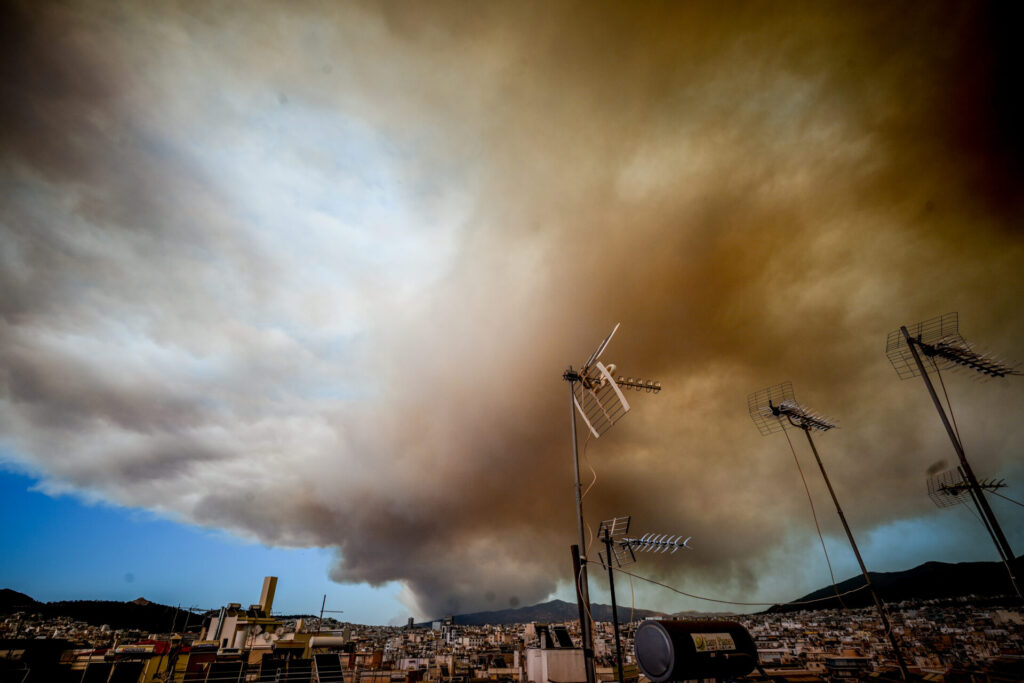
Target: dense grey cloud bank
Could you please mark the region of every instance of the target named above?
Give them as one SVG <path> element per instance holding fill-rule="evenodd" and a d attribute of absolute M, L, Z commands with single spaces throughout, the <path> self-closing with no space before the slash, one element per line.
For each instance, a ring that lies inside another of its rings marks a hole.
<path fill-rule="evenodd" d="M 1018 57 L 996 8 L 941 5 L 887 7 L 747 5 L 726 13 L 712 5 L 488 4 L 225 4 L 9 3 L 3 11 L 0 231 L 0 433 L 9 456 L 64 488 L 283 545 L 337 547 L 336 580 L 377 584 L 399 580 L 420 617 L 537 601 L 564 583 L 574 532 L 564 367 L 580 363 L 615 321 L 623 324 L 607 356 L 623 373 L 658 378 L 667 387 L 658 397 L 635 396 L 633 414 L 586 451 L 599 479 L 586 500 L 589 521 L 630 512 L 641 526 L 695 536 L 684 566 L 652 562 L 646 571 L 714 594 L 757 595 L 760 585 L 799 592 L 814 529 L 785 440 L 760 438 L 746 414 L 746 394 L 790 378 L 800 399 L 841 421 L 821 446 L 856 529 L 934 514 L 922 486 L 927 467 L 951 453 L 921 386 L 899 382 L 882 353 L 886 333 L 898 325 L 959 309 L 967 337 L 1011 357 L 1023 358 L 1020 105 L 1006 76 Z M 1021 474 L 1020 385 L 949 380 L 972 457 L 984 473 Z M 933 552 L 966 540 L 966 532 L 926 547 Z"/>

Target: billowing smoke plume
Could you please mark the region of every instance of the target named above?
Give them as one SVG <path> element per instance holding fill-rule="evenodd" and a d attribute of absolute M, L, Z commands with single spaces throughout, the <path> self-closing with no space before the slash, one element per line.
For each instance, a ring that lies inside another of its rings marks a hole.
<path fill-rule="evenodd" d="M 568 547 L 575 539 L 565 366 L 582 362 L 616 321 L 623 324 L 605 356 L 625 374 L 661 380 L 661 395 L 631 394 L 634 411 L 602 439 L 586 441 L 587 520 L 631 513 L 639 528 L 692 535 L 696 550 L 671 563 L 650 559 L 643 572 L 717 595 L 751 596 L 769 579 L 790 598 L 819 585 L 799 582 L 814 529 L 786 441 L 759 437 L 746 412 L 746 394 L 790 378 L 800 400 L 841 423 L 818 443 L 855 529 L 933 514 L 921 472 L 950 449 L 920 382 L 900 382 L 882 354 L 887 331 L 957 309 L 965 336 L 987 349 L 1024 360 L 1021 118 L 1012 17 L 977 5 L 743 5 L 724 12 L 716 4 L 482 3 L 353 4 L 24 3 L 3 9 L 0 149 L 0 430 L 8 455 L 60 486 L 283 545 L 337 547 L 333 579 L 349 582 L 403 581 L 420 617 L 542 600 L 569 580 Z M 1018 474 L 1024 389 L 1011 382 L 980 384 L 948 379 L 970 454 L 979 473 Z"/>

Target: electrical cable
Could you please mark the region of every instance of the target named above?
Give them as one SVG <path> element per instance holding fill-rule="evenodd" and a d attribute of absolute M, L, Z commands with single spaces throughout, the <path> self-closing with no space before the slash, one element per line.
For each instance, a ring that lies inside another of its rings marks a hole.
<path fill-rule="evenodd" d="M 955 417 L 939 366 L 933 357 L 931 360 L 945 397 L 947 407 L 955 435 L 963 450 L 963 444 Z"/>
<path fill-rule="evenodd" d="M 630 574 L 629 579 L 631 591 L 631 603 L 630 624 L 634 623 L 633 622 L 635 609 L 635 595 L 634 593 L 633 578 Z"/>
<path fill-rule="evenodd" d="M 998 491 L 991 490 L 988 492 L 1006 500 L 1019 506 L 1024 507 L 1024 503 L 1022 503 L 1014 499 L 997 492 Z"/>
<path fill-rule="evenodd" d="M 588 432 L 587 437 L 584 442 L 582 452 L 582 458 L 584 462 L 591 470 L 593 477 L 592 481 L 588 486 L 581 494 L 580 501 L 582 501 L 597 482 L 598 477 L 597 472 L 587 457 L 587 447 L 591 438 L 592 434 Z M 589 557 L 589 553 L 594 541 L 594 536 L 592 528 L 584 519 L 584 524 L 587 530 L 589 539 L 583 551 L 584 557 Z"/>
<path fill-rule="evenodd" d="M 962 507 L 966 509 L 978 523 L 987 529 L 987 526 L 982 518 L 976 510 L 973 505 L 962 505 L 958 507 Z"/>
<path fill-rule="evenodd" d="M 582 453 L 582 458 L 586 464 L 591 470 L 593 477 L 591 482 L 581 495 L 581 500 L 586 497 L 586 496 L 596 483 L 598 476 L 596 470 L 587 457 L 587 448 L 592 434 L 588 432 L 588 434 L 583 446 Z"/>
<path fill-rule="evenodd" d="M 778 602 L 769 603 L 757 602 L 744 602 L 724 600 L 702 596 L 686 592 L 664 583 L 628 571 L 624 569 L 613 567 L 613 570 L 662 587 L 684 596 L 696 599 L 723 604 L 745 606 L 761 606 L 790 605 L 804 605 L 818 603 L 833 600 L 832 596 L 817 599 L 802 601 L 793 601 L 784 603 Z M 857 588 L 841 593 L 840 597 L 850 595 L 866 589 L 868 586 L 866 584 Z"/>
<path fill-rule="evenodd" d="M 582 577 L 585 565 L 581 563 L 579 571 L 576 578 L 577 588 L 577 595 L 583 596 L 582 581 Z M 589 604 L 584 603 L 584 607 L 590 622 L 594 622 Z"/>
<path fill-rule="evenodd" d="M 831 580 L 836 595 L 841 605 L 845 610 L 846 606 L 843 602 L 839 592 L 830 560 L 820 527 L 812 497 L 808 485 L 793 444 L 787 431 L 784 427 L 782 430 L 786 437 L 799 473 L 801 477 L 810 506 L 815 525 L 827 564 Z"/>
<path fill-rule="evenodd" d="M 949 413 L 953 428 L 961 448 L 963 450 L 963 442 L 961 438 L 948 394 L 938 366 L 933 357 L 932 361 L 946 400 L 947 409 Z M 998 496 L 1023 507 L 1024 504 L 1017 501 L 991 489 L 989 493 Z M 984 525 L 982 518 L 970 507 L 968 507 L 978 520 L 978 521 Z"/>

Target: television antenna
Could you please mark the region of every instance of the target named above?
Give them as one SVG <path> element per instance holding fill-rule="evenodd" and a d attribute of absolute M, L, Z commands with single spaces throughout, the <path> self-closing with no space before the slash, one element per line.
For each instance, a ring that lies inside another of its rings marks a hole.
<path fill-rule="evenodd" d="M 972 498 L 972 490 L 969 482 L 963 474 L 961 468 L 954 468 L 930 476 L 927 482 L 928 495 L 938 508 L 946 508 L 961 504 Z M 977 481 L 982 490 L 995 491 L 1006 486 L 1005 480 L 983 479 Z"/>
<path fill-rule="evenodd" d="M 632 538 L 627 536 L 630 527 L 631 515 L 603 521 L 599 527 L 598 536 L 605 546 L 605 552 L 599 552 L 600 561 L 607 569 L 611 602 L 616 651 L 616 659 L 619 683 L 624 683 L 623 661 L 619 629 L 613 570 L 613 564 L 620 569 L 636 561 L 635 551 L 661 553 L 669 551 L 673 554 L 681 548 L 689 550 L 690 536 L 683 540 L 681 536 L 649 533 L 640 538 Z"/>
<path fill-rule="evenodd" d="M 927 481 L 928 496 L 938 508 L 947 508 L 966 503 L 968 499 L 977 504 L 973 491 L 968 480 L 964 476 L 960 467 L 932 474 Z M 994 491 L 1005 486 L 1004 480 L 979 480 L 979 486 L 984 490 Z M 997 548 L 999 547 L 998 541 L 991 527 L 986 519 L 981 515 L 980 520 Z"/>
<path fill-rule="evenodd" d="M 978 480 L 968 462 L 960 439 L 938 397 L 922 355 L 931 360 L 931 368 L 941 381 L 941 371 L 945 369 L 967 368 L 992 379 L 1024 374 L 1017 367 L 992 356 L 980 354 L 961 336 L 958 326 L 958 314 L 953 312 L 912 325 L 910 329 L 905 325 L 888 334 L 886 348 L 886 354 L 900 378 L 905 380 L 919 375 L 923 380 L 960 461 L 959 469 L 970 490 L 971 496 L 994 542 L 1018 597 L 1024 597 L 1015 575 L 1015 556 L 1001 527 L 984 494 L 985 489 Z"/>
<path fill-rule="evenodd" d="M 344 612 L 344 610 L 325 610 L 326 603 L 326 599 L 327 595 L 325 593 L 323 596 L 322 604 L 318 620 L 317 629 L 318 634 L 322 631 L 322 627 L 323 617 L 325 613 L 332 614 L 339 614 Z"/>
<path fill-rule="evenodd" d="M 763 436 L 794 428 L 804 432 L 865 580 L 865 584 L 872 596 L 883 627 L 892 647 L 903 679 L 908 681 L 910 676 L 894 634 L 883 602 L 875 589 L 856 542 L 811 436 L 811 431 L 824 432 L 837 427 L 830 419 L 811 411 L 796 401 L 791 382 L 786 381 L 748 395 L 748 412 Z"/>
<path fill-rule="evenodd" d="M 570 396 L 571 440 L 574 464 L 575 488 L 579 543 L 579 549 L 573 552 L 574 563 L 580 553 L 576 579 L 587 683 L 595 683 L 593 633 L 587 612 L 590 604 L 588 586 L 586 549 L 582 505 L 582 490 L 580 481 L 576 418 L 577 411 L 593 436 L 598 438 L 629 412 L 630 406 L 621 388 L 657 393 L 661 391 L 661 383 L 629 377 L 615 378 L 612 374 L 616 367 L 613 363 L 607 366 L 600 362 L 600 358 L 620 325 L 616 324 L 583 365 L 578 372 L 571 365 L 562 375 L 563 379 L 569 382 Z"/>

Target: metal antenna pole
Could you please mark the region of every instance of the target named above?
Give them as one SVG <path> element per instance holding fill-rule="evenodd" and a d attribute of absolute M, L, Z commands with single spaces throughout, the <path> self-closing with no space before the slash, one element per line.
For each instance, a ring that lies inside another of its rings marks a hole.
<path fill-rule="evenodd" d="M 619 624 L 617 612 L 617 605 L 615 593 L 612 559 L 614 556 L 612 547 L 613 541 L 607 527 L 606 529 L 602 539 L 606 547 L 605 558 L 608 576 L 612 613 L 612 617 L 616 650 L 616 658 L 619 683 L 624 683 L 623 660 L 619 629 Z"/>
<path fill-rule="evenodd" d="M 580 615 L 581 633 L 582 635 L 583 621 L 587 613 L 579 582 L 575 578 L 580 576 L 582 565 L 580 557 L 580 550 L 577 544 L 570 545 L 573 571 L 572 575 L 574 578 L 578 611 Z"/>
<path fill-rule="evenodd" d="M 1007 560 L 1002 548 L 999 544 L 993 530 L 988 521 L 983 515 L 979 515 L 981 520 L 996 548 L 1005 566 L 1006 566 Z M 980 506 L 973 490 L 968 489 L 968 492 L 976 508 L 980 510 Z M 959 473 L 962 480 L 967 480 L 962 467 L 957 467 L 957 472 Z M 1012 572 L 1007 565 L 1007 569 L 1011 576 L 1013 576 Z"/>
<path fill-rule="evenodd" d="M 593 638 L 593 626 L 589 615 L 590 605 L 587 569 L 587 548 L 582 507 L 583 494 L 580 481 L 579 458 L 576 425 L 576 414 L 577 410 L 592 435 L 597 438 L 630 411 L 629 404 L 622 392 L 622 387 L 657 394 L 661 389 L 660 382 L 642 380 L 638 378 L 613 376 L 614 364 L 605 367 L 599 360 L 618 328 L 617 323 L 577 373 L 571 365 L 563 374 L 563 379 L 569 382 L 570 394 L 571 441 L 573 454 L 576 510 L 579 540 L 580 566 L 578 573 L 575 577 L 580 605 L 580 618 L 584 659 L 587 683 L 596 683 Z"/>
<path fill-rule="evenodd" d="M 900 330 L 905 339 L 940 417 L 960 461 L 961 466 L 971 488 L 972 494 L 983 516 L 987 521 L 997 540 L 997 545 L 1003 558 L 1012 585 L 1018 596 L 1024 598 L 1024 594 L 1018 584 L 1013 567 L 1015 560 L 1015 556 L 967 460 L 962 446 L 944 410 L 931 381 L 916 346 L 916 340 L 911 337 L 906 326 L 901 326 Z"/>
<path fill-rule="evenodd" d="M 580 618 L 585 670 L 588 683 L 596 682 L 594 663 L 593 637 L 589 615 L 590 604 L 588 584 L 586 548 L 582 507 L 582 492 L 581 488 L 577 436 L 574 384 L 582 378 L 570 366 L 563 376 L 569 383 L 570 397 L 571 440 L 573 454 L 575 485 L 575 498 L 577 514 L 579 545 L 581 555 L 579 576 L 574 577 L 582 604 Z"/>
<path fill-rule="evenodd" d="M 883 603 L 874 587 L 855 540 L 827 474 L 811 436 L 809 427 L 803 425 L 803 429 L 820 470 L 861 570 L 867 586 L 873 597 L 877 611 L 894 652 L 901 675 L 904 680 L 910 680 L 910 676 L 891 626 Z"/>

